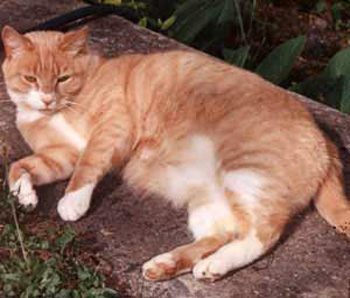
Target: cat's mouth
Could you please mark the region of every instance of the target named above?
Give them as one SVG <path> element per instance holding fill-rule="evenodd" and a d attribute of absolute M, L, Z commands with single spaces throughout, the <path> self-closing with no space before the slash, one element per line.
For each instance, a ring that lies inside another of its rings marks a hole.
<path fill-rule="evenodd" d="M 58 112 L 62 110 L 66 107 L 64 104 L 56 104 L 52 107 L 46 107 L 38 110 L 42 113 L 46 115 L 51 115 Z"/>
<path fill-rule="evenodd" d="M 57 112 L 57 109 L 54 109 L 47 108 L 43 109 L 38 110 L 45 115 L 49 116 Z"/>

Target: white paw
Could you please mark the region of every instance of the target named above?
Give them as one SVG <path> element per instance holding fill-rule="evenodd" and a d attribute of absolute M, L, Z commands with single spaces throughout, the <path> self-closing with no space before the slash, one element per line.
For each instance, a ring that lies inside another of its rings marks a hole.
<path fill-rule="evenodd" d="M 26 207 L 33 206 L 31 207 L 35 207 L 38 203 L 38 198 L 31 182 L 30 176 L 29 173 L 23 173 L 20 177 L 11 188 L 11 192 L 16 196 L 17 196 L 19 203 L 20 204 Z"/>
<path fill-rule="evenodd" d="M 225 275 L 228 271 L 225 261 L 219 258 L 214 255 L 211 256 L 198 262 L 193 269 L 193 274 L 196 279 L 204 280 L 212 282 L 220 278 Z"/>
<path fill-rule="evenodd" d="M 89 208 L 94 185 L 89 184 L 77 190 L 68 193 L 59 201 L 57 209 L 60 216 L 63 220 L 68 221 L 75 221 L 79 219 L 86 213 Z"/>
<path fill-rule="evenodd" d="M 173 257 L 171 253 L 164 253 L 166 254 L 159 255 L 153 258 L 149 261 L 144 264 L 142 268 L 142 272 L 143 276 L 145 279 L 154 281 L 159 280 L 163 280 L 168 279 L 176 275 L 176 262 Z"/>

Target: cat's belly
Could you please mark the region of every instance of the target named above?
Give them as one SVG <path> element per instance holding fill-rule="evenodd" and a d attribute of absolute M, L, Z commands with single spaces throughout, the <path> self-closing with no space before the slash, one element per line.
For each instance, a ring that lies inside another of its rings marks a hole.
<path fill-rule="evenodd" d="M 163 196 L 171 201 L 176 205 L 181 205 L 187 201 L 192 194 L 204 187 L 213 190 L 215 187 L 217 164 L 213 142 L 208 137 L 200 135 L 196 135 L 187 139 L 180 146 L 179 144 L 169 151 L 163 152 L 162 150 L 158 151 L 157 148 L 143 148 L 141 152 L 129 162 L 124 171 L 124 177 L 131 186 L 137 189 Z"/>
<path fill-rule="evenodd" d="M 269 180 L 253 169 L 238 169 L 226 172 L 221 167 L 221 161 L 218 159 L 213 141 L 208 137 L 204 135 L 195 135 L 188 139 L 180 146 L 174 146 L 174 149 L 168 150 L 164 153 L 148 148 L 144 148 L 142 152 L 135 158 L 131 160 L 124 170 L 124 177 L 130 185 L 137 189 L 151 193 L 155 193 L 166 198 L 176 205 L 181 205 L 198 200 L 220 201 L 225 195 L 225 191 L 229 191 L 237 195 L 241 204 L 248 206 L 254 206 L 261 195 L 261 190 L 265 185 L 269 184 Z"/>

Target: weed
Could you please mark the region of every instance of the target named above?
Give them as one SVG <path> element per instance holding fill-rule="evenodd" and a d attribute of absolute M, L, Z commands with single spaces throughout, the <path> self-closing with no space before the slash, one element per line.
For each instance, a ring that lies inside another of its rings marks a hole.
<path fill-rule="evenodd" d="M 17 205 L 17 199 L 9 192 L 5 178 L 0 181 L 0 234 L 0 297 L 32 298 L 37 297 L 54 298 L 85 298 L 120 297 L 116 291 L 105 287 L 105 278 L 99 271 L 98 261 L 92 261 L 92 255 L 85 251 L 82 242 L 71 226 L 67 225 L 62 228 L 52 222 L 45 222 L 32 224 L 28 223 L 24 224 L 27 215 L 25 211 Z"/>

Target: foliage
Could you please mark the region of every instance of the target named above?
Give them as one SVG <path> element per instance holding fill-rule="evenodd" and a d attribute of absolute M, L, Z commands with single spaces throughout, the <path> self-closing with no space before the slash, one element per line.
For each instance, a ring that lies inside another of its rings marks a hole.
<path fill-rule="evenodd" d="M 350 113 L 350 73 L 347 67 L 341 65 L 350 65 L 347 50 L 340 52 L 332 58 L 327 67 L 321 74 L 291 87 L 288 78 L 294 64 L 302 53 L 306 43 L 306 37 L 302 36 L 291 39 L 279 46 L 263 59 L 258 58 L 258 50 L 250 44 L 252 30 L 255 21 L 256 0 L 147 0 L 142 1 L 126 0 L 98 0 L 99 2 L 132 7 L 140 14 L 140 25 L 148 26 L 191 46 L 215 55 L 232 64 L 255 71 L 268 80 L 276 84 L 281 84 L 286 87 L 337 108 L 344 112 Z M 302 9 L 319 13 L 330 9 L 333 20 L 334 30 L 350 29 L 350 1 L 340 0 L 329 1 L 325 0 L 304 1 L 299 0 L 298 3 Z M 228 37 L 233 35 L 241 37 L 233 43 Z M 271 0 L 266 2 L 281 2 Z"/>
<path fill-rule="evenodd" d="M 285 80 L 288 76 L 296 59 L 298 58 L 302 51 L 305 45 L 306 41 L 306 37 L 299 37 L 288 41 L 284 43 L 278 47 L 265 58 L 256 69 L 256 73 L 257 73 L 266 79 L 276 84 L 279 84 Z"/>
<path fill-rule="evenodd" d="M 322 73 L 305 81 L 293 87 L 293 91 L 300 93 L 323 102 L 346 113 L 350 113 L 350 49 L 344 49 L 336 54 L 329 62 L 329 63 Z"/>
<path fill-rule="evenodd" d="M 9 191 L 3 179 L 0 186 L 0 207 L 2 211 L 0 215 L 0 297 L 32 298 L 36 297 L 55 298 L 107 298 L 120 297 L 114 290 L 106 288 L 104 284 L 104 278 L 97 269 L 85 264 L 88 258 L 80 246 L 81 241 L 73 229 L 69 225 L 62 228 L 51 226 L 45 226 L 41 228 L 36 223 L 35 231 L 21 227 L 27 215 L 24 211 L 16 206 L 16 199 Z"/>
<path fill-rule="evenodd" d="M 343 29 L 341 28 L 349 29 L 350 27 L 350 3 L 349 1 L 341 0 L 334 0 L 336 1 L 331 1 L 333 2 L 331 6 L 331 13 L 334 21 L 334 25 L 336 29 Z M 326 0 L 319 0 L 315 6 L 315 10 L 318 12 L 323 12 L 327 9 Z"/>

